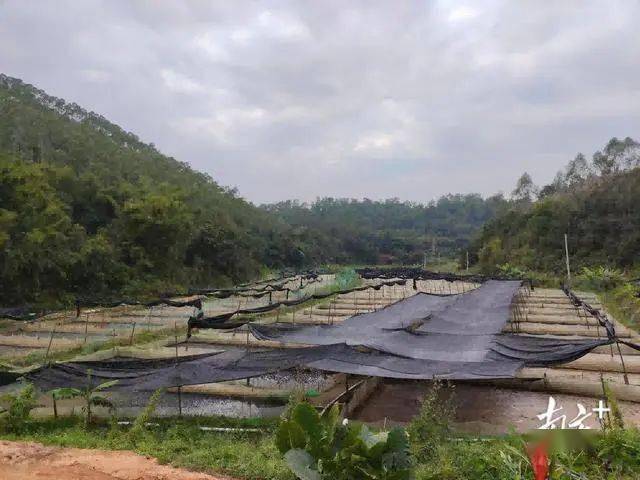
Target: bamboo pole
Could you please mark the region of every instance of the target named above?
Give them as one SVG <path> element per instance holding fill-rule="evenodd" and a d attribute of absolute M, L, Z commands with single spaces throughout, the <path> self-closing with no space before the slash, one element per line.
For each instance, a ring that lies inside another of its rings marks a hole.
<path fill-rule="evenodd" d="M 48 358 L 49 353 L 51 348 L 54 336 L 55 330 L 55 326 L 54 326 L 51 332 L 50 338 L 45 356 L 44 362 L 46 363 Z"/>
<path fill-rule="evenodd" d="M 132 325 L 132 329 L 130 337 L 130 345 L 134 344 L 133 343 L 135 331 L 136 326 L 136 322 L 134 321 Z"/>

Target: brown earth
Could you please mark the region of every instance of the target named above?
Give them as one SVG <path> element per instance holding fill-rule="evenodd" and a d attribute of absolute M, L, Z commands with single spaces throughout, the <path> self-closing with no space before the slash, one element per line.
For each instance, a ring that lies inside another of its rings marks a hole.
<path fill-rule="evenodd" d="M 31 442 L 18 442 L 0 441 L 0 479 L 5 480 L 170 480 L 231 480 L 227 477 L 215 476 L 159 465 L 156 459 L 146 457 L 127 451 L 109 451 L 53 447 Z"/>

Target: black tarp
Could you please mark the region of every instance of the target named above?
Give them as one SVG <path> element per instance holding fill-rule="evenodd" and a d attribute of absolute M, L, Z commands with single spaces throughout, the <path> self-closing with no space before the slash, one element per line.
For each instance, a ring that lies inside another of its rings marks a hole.
<path fill-rule="evenodd" d="M 314 345 L 345 343 L 351 346 L 359 346 L 404 357 L 425 360 L 457 362 L 462 361 L 482 361 L 489 350 L 492 336 L 499 333 L 509 319 L 512 298 L 520 287 L 520 281 L 505 282 L 489 281 L 479 288 L 464 294 L 441 296 L 420 293 L 377 311 L 353 316 L 338 325 L 293 326 L 289 324 L 269 325 L 252 324 L 250 328 L 257 338 Z"/>
<path fill-rule="evenodd" d="M 252 331 L 259 338 L 307 343 L 316 346 L 258 351 L 234 349 L 221 353 L 193 358 L 159 362 L 72 362 L 48 366 L 28 374 L 28 378 L 45 390 L 65 386 L 81 386 L 86 384 L 88 370 L 92 371 L 93 384 L 118 379 L 116 390 L 150 391 L 162 387 L 209 383 L 252 377 L 296 367 L 304 367 L 333 372 L 404 379 L 425 379 L 476 380 L 514 377 L 518 369 L 524 366 L 545 366 L 574 360 L 597 346 L 609 343 L 613 340 L 573 340 L 544 338 L 500 333 L 510 316 L 511 302 L 521 283 L 490 281 L 474 291 L 447 297 L 419 294 L 375 312 L 354 316 L 335 326 L 250 325 Z"/>
<path fill-rule="evenodd" d="M 324 299 L 335 295 L 346 294 L 369 289 L 380 290 L 383 286 L 406 285 L 406 280 L 402 279 L 382 282 L 376 285 L 366 285 L 338 291 L 332 291 L 324 293 L 316 293 L 296 299 L 274 302 L 267 305 L 256 307 L 240 309 L 234 311 L 207 317 L 201 315 L 190 317 L 188 321 L 188 331 L 187 336 L 191 337 L 191 330 L 195 328 L 200 328 L 204 329 L 209 328 L 217 329 L 226 328 L 235 328 L 251 321 L 251 318 L 244 321 L 237 321 L 230 325 L 225 327 L 224 323 L 237 315 L 247 315 L 267 313 L 281 307 L 288 307 L 297 306 L 307 302 Z"/>

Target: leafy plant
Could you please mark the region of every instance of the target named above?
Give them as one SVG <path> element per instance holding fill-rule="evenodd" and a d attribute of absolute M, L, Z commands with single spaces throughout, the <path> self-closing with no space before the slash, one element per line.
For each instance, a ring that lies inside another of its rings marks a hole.
<path fill-rule="evenodd" d="M 2 425 L 7 431 L 16 433 L 21 431 L 24 427 L 26 423 L 30 418 L 30 412 L 37 404 L 35 390 L 32 384 L 28 384 L 17 393 L 7 394 L 1 397 L 2 401 L 7 403 L 6 414 L 2 418 Z"/>
<path fill-rule="evenodd" d="M 509 278 L 520 279 L 525 278 L 528 274 L 523 270 L 516 266 L 509 263 L 505 263 L 498 266 L 498 273 L 502 276 Z"/>
<path fill-rule="evenodd" d="M 592 268 L 584 267 L 582 270 L 579 280 L 580 285 L 584 288 L 600 291 L 606 291 L 611 290 L 623 284 L 625 280 L 623 274 L 617 270 L 602 266 Z"/>
<path fill-rule="evenodd" d="M 130 440 L 135 444 L 144 434 L 147 423 L 153 415 L 157 407 L 159 401 L 164 392 L 163 388 L 159 388 L 153 393 L 144 409 L 139 414 L 136 418 L 128 435 Z"/>
<path fill-rule="evenodd" d="M 116 409 L 111 400 L 100 393 L 116 384 L 119 380 L 108 381 L 94 386 L 92 380 L 92 372 L 88 369 L 87 376 L 87 382 L 85 387 L 79 388 L 67 387 L 55 389 L 50 392 L 53 398 L 59 399 L 81 398 L 84 402 L 83 410 L 85 413 L 85 426 L 88 426 L 92 421 L 92 407 L 97 406 L 107 407 L 111 412 Z"/>
<path fill-rule="evenodd" d="M 321 416 L 308 402 L 302 402 L 297 404 L 281 422 L 276 433 L 276 445 L 294 474 L 301 480 L 316 480 L 327 479 L 344 480 L 358 478 L 394 480 L 410 479 L 413 475 L 408 439 L 405 431 L 399 427 L 387 432 L 374 433 L 365 425 L 349 422 L 340 422 L 339 406 L 335 405 Z"/>
<path fill-rule="evenodd" d="M 445 442 L 451 431 L 450 423 L 453 419 L 454 414 L 454 410 L 452 406 L 453 401 L 442 401 L 442 394 L 445 387 L 443 383 L 439 381 L 435 381 L 423 400 L 419 414 L 413 420 L 408 428 L 412 452 L 419 461 L 427 461 L 431 459 L 436 455 L 438 447 Z M 447 387 L 452 391 L 452 387 Z"/>

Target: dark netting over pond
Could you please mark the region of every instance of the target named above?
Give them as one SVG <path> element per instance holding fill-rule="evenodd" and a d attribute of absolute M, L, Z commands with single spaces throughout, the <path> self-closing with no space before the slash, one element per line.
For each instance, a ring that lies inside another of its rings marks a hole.
<path fill-rule="evenodd" d="M 102 361 L 55 364 L 30 373 L 28 378 L 44 389 L 67 386 L 86 385 L 89 369 L 94 383 L 117 379 L 119 383 L 113 388 L 150 391 L 163 387 L 211 383 L 260 376 L 268 373 L 299 367 L 352 374 L 404 379 L 434 379 L 467 380 L 513 378 L 520 367 L 557 364 L 576 359 L 598 346 L 614 342 L 612 338 L 600 340 L 571 340 L 535 337 L 500 333 L 511 316 L 511 304 L 520 287 L 518 281 L 488 281 L 477 289 L 460 295 L 442 296 L 419 294 L 375 312 L 357 315 L 346 320 L 341 325 L 297 326 L 280 324 L 266 325 L 251 324 L 250 329 L 257 338 L 310 345 L 303 347 L 255 351 L 235 349 L 216 354 L 159 361 Z"/>
<path fill-rule="evenodd" d="M 174 300 L 175 297 L 183 297 L 202 296 L 220 298 L 228 298 L 235 295 L 246 297 L 260 298 L 276 292 L 287 292 L 287 294 L 302 291 L 310 285 L 319 281 L 319 273 L 309 272 L 286 277 L 276 277 L 250 284 L 243 284 L 235 288 L 207 288 L 193 289 L 181 292 L 168 292 L 155 299 L 143 300 L 128 298 L 93 298 L 77 297 L 75 304 L 79 316 L 81 308 L 95 307 L 110 308 L 127 305 L 134 306 L 152 307 L 164 305 L 174 307 L 191 307 L 202 308 L 202 298 L 192 298 L 185 300 Z M 27 305 L 15 307 L 0 308 L 0 317 L 15 320 L 35 320 L 53 312 L 55 310 L 37 309 Z M 295 289 L 286 286 L 295 281 L 301 282 Z"/>
<path fill-rule="evenodd" d="M 188 321 L 188 331 L 187 336 L 191 337 L 191 330 L 195 328 L 202 328 L 223 329 L 236 328 L 247 323 L 252 320 L 239 321 L 229 324 L 225 323 L 236 315 L 249 315 L 266 313 L 277 309 L 281 307 L 288 307 L 297 306 L 310 301 L 321 300 L 329 297 L 372 289 L 377 291 L 386 286 L 405 285 L 407 280 L 404 279 L 381 282 L 375 285 L 366 285 L 343 290 L 331 291 L 323 293 L 316 293 L 296 299 L 272 302 L 267 305 L 257 307 L 240 309 L 235 311 L 207 317 L 201 314 L 197 316 L 190 317 Z"/>

